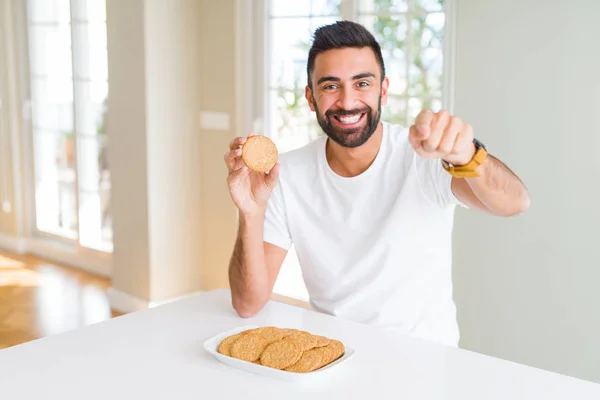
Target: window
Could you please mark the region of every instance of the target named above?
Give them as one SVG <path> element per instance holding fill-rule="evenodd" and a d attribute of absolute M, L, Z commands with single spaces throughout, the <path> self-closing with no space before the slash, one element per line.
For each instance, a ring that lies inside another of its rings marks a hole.
<path fill-rule="evenodd" d="M 258 26 L 265 26 L 264 54 L 259 57 L 267 64 L 259 70 L 263 75 L 256 78 L 256 82 L 264 82 L 264 88 L 257 88 L 264 93 L 265 112 L 254 117 L 265 121 L 264 128 L 276 143 L 281 153 L 303 146 L 323 134 L 304 97 L 304 90 L 306 83 L 306 63 L 313 32 L 317 27 L 342 19 L 356 21 L 366 26 L 374 35 L 381 45 L 390 87 L 387 106 L 382 107 L 382 120 L 409 126 L 422 108 L 430 108 L 436 111 L 443 107 L 451 110 L 449 89 L 451 85 L 449 62 L 452 55 L 448 50 L 452 21 L 448 19 L 451 0 L 265 0 L 263 13 L 266 23 L 260 18 L 254 21 Z M 303 282 L 298 260 L 292 245 L 274 288 L 276 293 L 307 301 L 308 294 Z"/>
<path fill-rule="evenodd" d="M 31 115 L 33 142 L 33 168 L 35 172 L 35 224 L 37 232 L 73 241 L 84 247 L 107 252 L 112 251 L 112 236 L 110 206 L 110 177 L 107 160 L 107 142 L 104 125 L 108 90 L 107 48 L 106 39 L 106 9 L 105 0 L 27 0 Z"/>
<path fill-rule="evenodd" d="M 269 17 L 267 36 L 268 43 L 267 80 L 268 90 L 266 124 L 267 131 L 272 135 L 280 152 L 285 152 L 306 144 L 318 136 L 320 129 L 314 115 L 310 110 L 305 99 L 306 73 L 307 57 L 313 32 L 319 26 L 329 24 L 341 19 L 340 0 L 291 1 L 271 0 L 268 12 Z"/>

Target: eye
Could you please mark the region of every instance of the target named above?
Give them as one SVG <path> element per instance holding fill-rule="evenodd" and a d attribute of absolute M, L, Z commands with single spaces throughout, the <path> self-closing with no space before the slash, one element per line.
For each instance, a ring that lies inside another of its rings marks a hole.
<path fill-rule="evenodd" d="M 328 84 L 323 87 L 324 90 L 333 90 L 337 89 L 338 86 L 335 84 Z"/>
<path fill-rule="evenodd" d="M 359 81 L 357 85 L 360 87 L 368 87 L 369 85 L 369 83 L 365 81 L 361 81 L 360 83 Z"/>

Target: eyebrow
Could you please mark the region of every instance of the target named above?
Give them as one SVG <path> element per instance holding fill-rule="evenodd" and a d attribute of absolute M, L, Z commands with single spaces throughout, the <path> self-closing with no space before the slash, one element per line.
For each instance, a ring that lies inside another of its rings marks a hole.
<path fill-rule="evenodd" d="M 334 81 L 339 82 L 340 78 L 339 77 L 329 76 L 324 76 L 326 77 L 321 77 L 317 82 L 317 84 L 319 84 L 326 81 Z M 374 74 L 372 73 L 362 73 L 356 75 L 352 77 L 352 80 L 356 80 L 370 77 L 371 78 L 375 78 Z"/>

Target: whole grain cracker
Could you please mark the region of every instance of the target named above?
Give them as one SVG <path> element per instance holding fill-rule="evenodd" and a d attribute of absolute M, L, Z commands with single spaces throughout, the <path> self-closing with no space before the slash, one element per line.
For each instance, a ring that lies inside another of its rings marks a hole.
<path fill-rule="evenodd" d="M 324 367 L 328 365 L 333 361 L 334 357 L 334 348 L 329 346 L 325 346 L 323 347 L 315 348 L 314 350 L 322 353 L 322 358 L 323 356 L 321 363 L 317 369 Z"/>
<path fill-rule="evenodd" d="M 328 362 L 330 363 L 336 360 L 341 357 L 344 353 L 345 352 L 345 348 L 342 342 L 338 340 L 332 339 L 330 345 L 332 349 L 333 353 L 333 354 L 330 361 Z"/>
<path fill-rule="evenodd" d="M 320 349 L 322 348 L 313 348 L 304 352 L 298 362 L 284 369 L 285 371 L 292 372 L 298 372 L 302 373 L 309 372 L 313 371 L 317 369 L 321 366 L 323 359 L 323 353 Z"/>
<path fill-rule="evenodd" d="M 327 345 L 327 346 L 315 348 L 315 350 L 321 351 L 323 359 L 319 368 L 323 367 L 331 363 L 334 356 L 334 347 L 330 345 Z"/>
<path fill-rule="evenodd" d="M 287 340 L 279 340 L 268 345 L 261 355 L 260 360 L 262 365 L 277 369 L 283 369 L 292 365 L 299 361 L 303 353 L 297 343 Z"/>
<path fill-rule="evenodd" d="M 330 339 L 326 337 L 317 335 L 312 335 L 315 336 L 317 338 L 317 342 L 315 346 L 316 347 L 322 347 L 326 346 L 330 344 Z"/>
<path fill-rule="evenodd" d="M 305 331 L 299 331 L 285 337 L 284 340 L 288 340 L 296 342 L 303 352 L 315 347 L 318 341 L 316 337 L 309 333 Z"/>
<path fill-rule="evenodd" d="M 218 347 L 217 351 L 222 354 L 225 355 L 229 356 L 231 355 L 230 351 L 231 345 L 243 334 L 239 333 L 237 334 L 231 335 L 222 340 Z"/>
<path fill-rule="evenodd" d="M 252 362 L 258 360 L 261 354 L 269 343 L 267 341 L 262 335 L 249 333 L 248 334 L 242 335 L 231 345 L 230 352 L 231 356 L 245 361 Z"/>
<path fill-rule="evenodd" d="M 269 344 L 277 341 L 282 339 L 285 335 L 283 331 L 279 328 L 275 327 L 266 327 L 262 329 L 253 333 L 261 335 Z"/>
<path fill-rule="evenodd" d="M 242 158 L 245 164 L 251 169 L 257 172 L 266 172 L 272 169 L 278 161 L 278 152 L 276 146 L 272 140 L 265 136 L 261 135 L 248 137 L 242 148 Z"/>

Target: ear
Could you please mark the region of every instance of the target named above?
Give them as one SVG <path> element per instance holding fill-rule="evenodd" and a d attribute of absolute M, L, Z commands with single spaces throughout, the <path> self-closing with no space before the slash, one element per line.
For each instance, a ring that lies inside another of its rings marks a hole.
<path fill-rule="evenodd" d="M 305 90 L 305 97 L 307 101 L 312 112 L 315 112 L 315 108 L 314 108 L 312 91 L 308 85 L 306 85 Z"/>
<path fill-rule="evenodd" d="M 389 84 L 389 80 L 387 76 L 386 76 L 383 81 L 382 83 L 381 96 L 381 103 L 382 105 L 386 105 L 387 103 L 387 99 Z"/>

